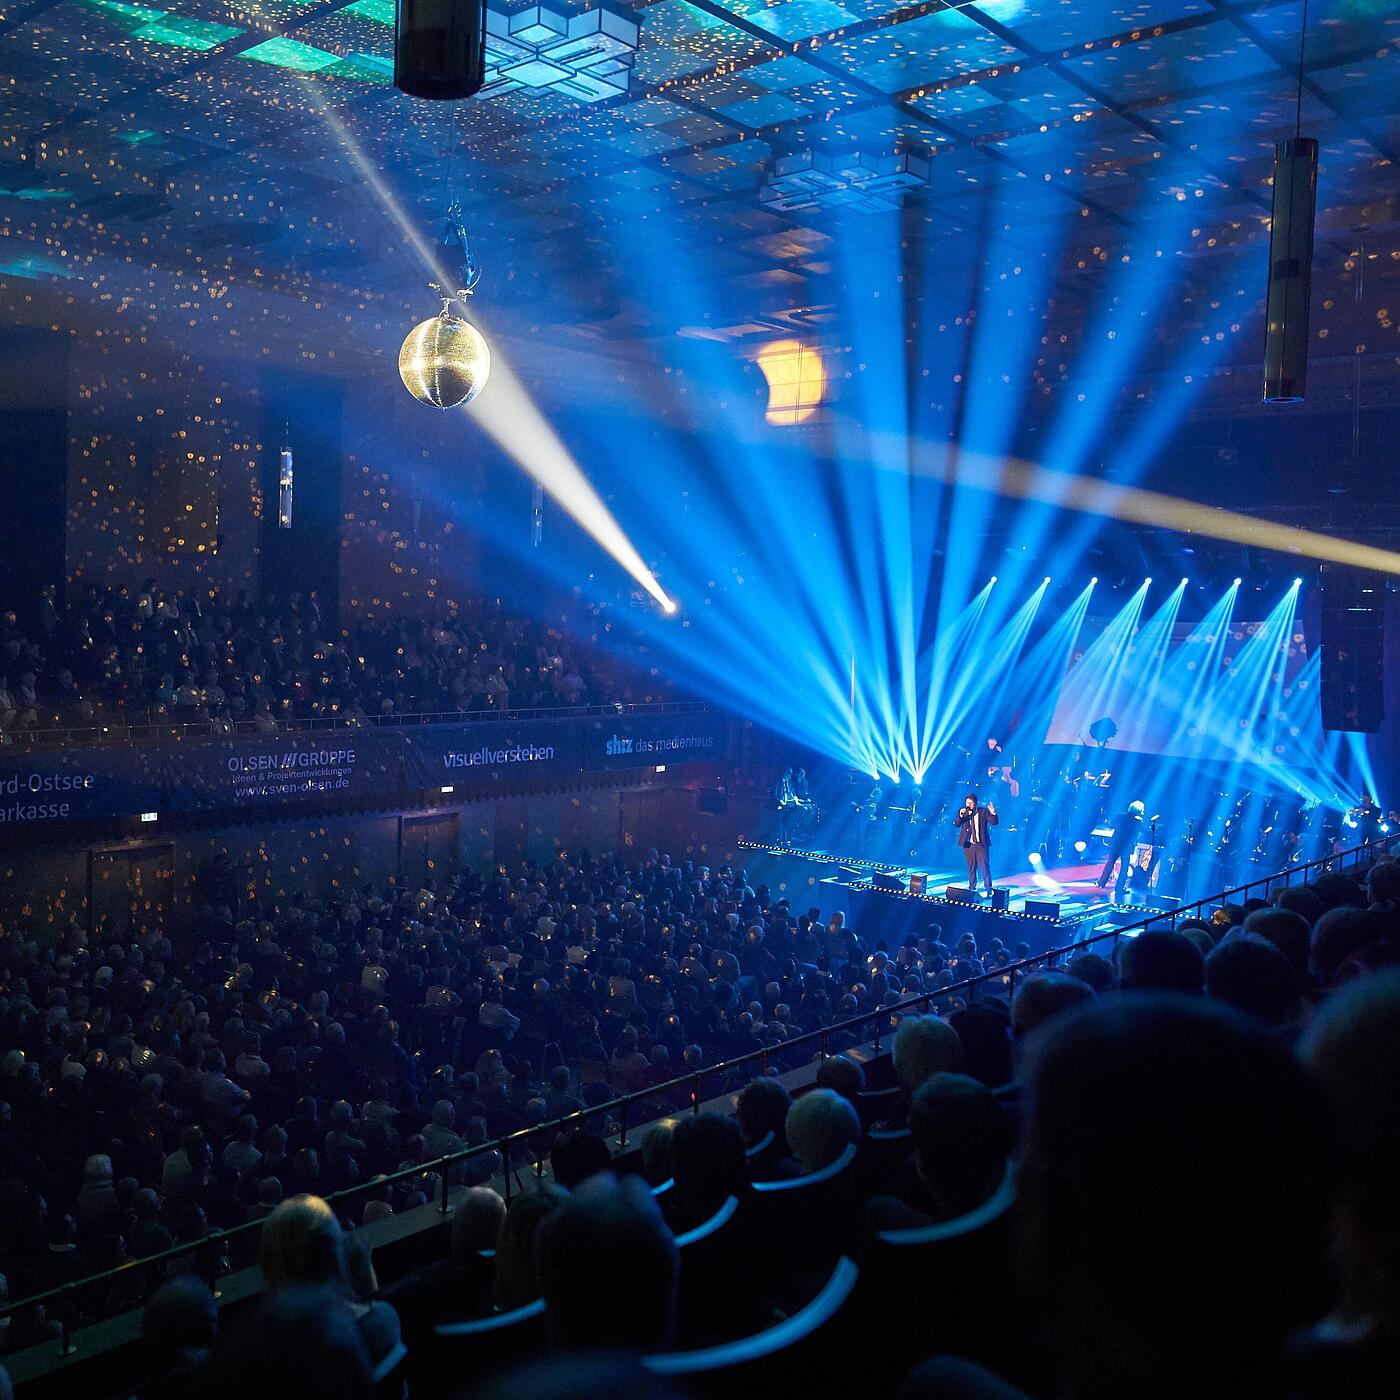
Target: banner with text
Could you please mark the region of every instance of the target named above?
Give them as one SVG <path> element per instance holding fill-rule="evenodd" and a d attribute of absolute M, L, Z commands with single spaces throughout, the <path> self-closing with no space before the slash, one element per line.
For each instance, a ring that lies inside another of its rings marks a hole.
<path fill-rule="evenodd" d="M 720 715 L 704 712 L 685 714 L 641 714 L 594 718 L 582 722 L 580 763 L 585 771 L 607 771 L 612 769 L 718 760 L 723 757 L 723 730 Z"/>
<path fill-rule="evenodd" d="M 156 809 L 160 804 L 162 768 L 159 750 L 89 748 L 45 751 L 20 755 L 0 754 L 0 833 L 65 821 L 78 821 L 136 814 Z"/>
<path fill-rule="evenodd" d="M 503 720 L 461 725 L 440 725 L 403 729 L 407 788 L 413 789 L 436 788 L 481 780 L 522 777 L 534 774 L 554 776 L 581 769 L 580 720 L 541 720 L 513 722 Z"/>
<path fill-rule="evenodd" d="M 389 730 L 344 730 L 319 734 L 275 735 L 177 744 L 165 749 L 167 800 L 172 810 L 185 811 L 252 806 L 321 798 L 389 798 L 403 789 L 401 733 Z"/>

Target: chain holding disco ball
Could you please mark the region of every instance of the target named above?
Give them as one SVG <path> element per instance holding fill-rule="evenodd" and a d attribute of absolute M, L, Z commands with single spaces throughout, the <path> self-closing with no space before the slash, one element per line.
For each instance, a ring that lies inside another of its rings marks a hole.
<path fill-rule="evenodd" d="M 453 302 L 463 302 L 473 292 L 481 276 L 481 265 L 469 246 L 459 203 L 450 204 L 438 252 L 442 267 L 455 274 L 451 282 L 429 284 L 442 300 L 441 313 L 418 324 L 405 338 L 399 354 L 399 372 L 405 386 L 420 401 L 442 410 L 473 402 L 488 380 L 491 367 L 490 351 L 483 337 L 469 321 L 452 313 Z"/>

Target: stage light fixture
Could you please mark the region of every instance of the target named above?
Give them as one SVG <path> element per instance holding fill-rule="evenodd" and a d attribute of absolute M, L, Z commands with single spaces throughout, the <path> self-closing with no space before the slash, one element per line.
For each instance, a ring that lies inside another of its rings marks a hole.
<path fill-rule="evenodd" d="M 1078 840 L 1074 842 L 1074 848 L 1077 854 L 1083 855 L 1087 849 L 1087 843 L 1083 840 Z"/>
<path fill-rule="evenodd" d="M 995 584 L 998 580 L 998 576 L 994 575 L 989 579 L 989 584 Z"/>
<path fill-rule="evenodd" d="M 1234 586 L 1238 586 L 1242 584 L 1242 580 L 1240 577 L 1236 577 L 1233 581 Z"/>
<path fill-rule="evenodd" d="M 1182 586 L 1185 586 L 1189 584 L 1189 578 L 1183 577 L 1181 581 Z"/>
<path fill-rule="evenodd" d="M 1044 585 L 1048 585 L 1051 581 L 1051 576 L 1045 576 L 1043 581 Z"/>
<path fill-rule="evenodd" d="M 1294 581 L 1294 586 L 1296 587 L 1301 586 L 1303 581 L 1301 577 L 1296 577 Z"/>
<path fill-rule="evenodd" d="M 485 80 L 486 13 L 484 0 L 396 0 L 393 86 L 410 96 L 433 100 L 463 99 L 479 92 Z"/>
<path fill-rule="evenodd" d="M 1091 586 L 1096 585 L 1099 581 L 1097 576 L 1092 576 L 1089 582 Z"/>

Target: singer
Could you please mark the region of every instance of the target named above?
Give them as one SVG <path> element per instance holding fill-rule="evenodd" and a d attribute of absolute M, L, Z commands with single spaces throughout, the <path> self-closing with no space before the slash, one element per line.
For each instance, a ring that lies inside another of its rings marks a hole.
<path fill-rule="evenodd" d="M 992 892 L 992 878 L 990 874 L 990 828 L 999 824 L 995 804 L 980 805 L 976 793 L 969 793 L 954 819 L 958 832 L 958 840 L 966 860 L 968 889 L 976 889 L 978 873 L 982 877 L 988 897 Z"/>

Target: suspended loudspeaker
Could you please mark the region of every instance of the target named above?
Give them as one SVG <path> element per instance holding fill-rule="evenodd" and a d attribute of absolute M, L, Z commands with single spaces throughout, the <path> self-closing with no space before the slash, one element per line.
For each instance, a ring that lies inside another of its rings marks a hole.
<path fill-rule="evenodd" d="M 476 93 L 483 86 L 485 70 L 485 0 L 397 0 L 394 63 L 394 86 L 411 96 L 437 100 L 466 98 Z"/>
<path fill-rule="evenodd" d="M 1297 402 L 1305 398 L 1309 309 L 1318 155 L 1317 140 L 1299 137 L 1276 144 L 1266 322 L 1263 401 L 1267 403 Z"/>
<path fill-rule="evenodd" d="M 1384 720 L 1383 665 L 1385 634 L 1385 582 L 1382 575 L 1339 564 L 1327 563 L 1322 566 L 1321 669 L 1320 682 L 1323 729 L 1331 731 L 1376 733 Z"/>

